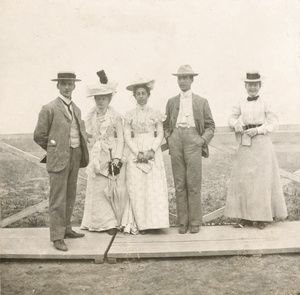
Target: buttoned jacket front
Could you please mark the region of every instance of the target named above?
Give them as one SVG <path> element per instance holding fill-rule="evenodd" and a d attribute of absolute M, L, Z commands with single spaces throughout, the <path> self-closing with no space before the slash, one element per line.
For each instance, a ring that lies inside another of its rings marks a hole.
<path fill-rule="evenodd" d="M 207 99 L 201 97 L 193 93 L 192 96 L 192 100 L 193 114 L 196 128 L 200 136 L 205 137 L 206 143 L 202 147 L 202 153 L 203 157 L 209 157 L 208 143 L 210 142 L 214 135 L 215 124 L 213 119 L 209 105 Z M 171 135 L 176 125 L 177 120 L 179 112 L 180 102 L 180 95 L 175 96 L 169 99 L 166 108 L 166 119 L 164 122 L 164 135 L 166 139 Z"/>
<path fill-rule="evenodd" d="M 58 172 L 64 169 L 69 161 L 70 145 L 70 136 L 71 124 L 72 122 L 60 98 L 58 98 L 43 106 L 39 114 L 38 122 L 34 132 L 34 141 L 47 151 L 47 155 L 46 168 L 48 172 Z M 87 145 L 87 135 L 84 122 L 81 118 L 81 111 L 72 101 L 74 119 L 77 120 L 77 124 L 79 129 L 80 138 L 82 155 L 80 167 L 86 167 L 89 161 L 89 157 Z"/>

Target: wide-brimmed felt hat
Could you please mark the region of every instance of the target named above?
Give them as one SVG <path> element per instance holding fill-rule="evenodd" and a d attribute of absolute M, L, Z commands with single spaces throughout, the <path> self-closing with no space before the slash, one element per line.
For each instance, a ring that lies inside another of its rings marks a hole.
<path fill-rule="evenodd" d="M 148 77 L 144 76 L 140 74 L 137 74 L 134 79 L 132 83 L 126 87 L 127 90 L 132 91 L 133 91 L 136 86 L 141 86 L 145 85 L 146 86 L 151 90 L 152 90 L 154 86 L 155 80 L 152 79 Z"/>
<path fill-rule="evenodd" d="M 92 85 L 89 87 L 88 88 L 89 95 L 87 97 L 95 96 L 98 95 L 102 95 L 113 94 L 117 92 L 116 89 L 117 85 L 118 84 L 112 81 L 110 81 L 106 84 L 100 84 Z"/>
<path fill-rule="evenodd" d="M 250 72 L 246 72 L 246 77 L 243 78 L 243 81 L 246 82 L 260 82 L 264 79 L 263 78 L 258 71 L 248 71 Z"/>
<path fill-rule="evenodd" d="M 180 66 L 177 73 L 173 73 L 172 75 L 177 76 L 197 76 L 198 74 L 199 73 L 195 73 L 190 65 L 183 65 L 181 66 Z"/>
<path fill-rule="evenodd" d="M 76 76 L 74 72 L 64 71 L 66 72 L 58 72 L 57 77 L 56 79 L 52 79 L 51 81 L 67 81 L 65 80 L 74 81 L 81 81 L 80 79 L 76 79 Z"/>

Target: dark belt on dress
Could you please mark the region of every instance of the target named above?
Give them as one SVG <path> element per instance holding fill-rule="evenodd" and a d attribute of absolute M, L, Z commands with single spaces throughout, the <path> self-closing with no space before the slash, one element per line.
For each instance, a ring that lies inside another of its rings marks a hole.
<path fill-rule="evenodd" d="M 131 137 L 134 138 L 135 136 L 134 137 L 134 133 L 135 132 L 131 131 Z M 157 132 L 155 129 L 154 133 L 154 137 L 157 137 Z"/>
<path fill-rule="evenodd" d="M 248 130 L 246 129 L 254 128 L 262 126 L 262 124 L 248 124 L 250 125 L 245 125 L 245 129 Z"/>

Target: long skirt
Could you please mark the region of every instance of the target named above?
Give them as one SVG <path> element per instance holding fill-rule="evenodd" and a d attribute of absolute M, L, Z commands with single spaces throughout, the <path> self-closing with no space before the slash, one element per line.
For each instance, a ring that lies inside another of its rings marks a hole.
<path fill-rule="evenodd" d="M 88 174 L 87 184 L 84 213 L 81 228 L 91 231 L 104 231 L 113 228 L 118 228 L 121 226 L 120 221 L 122 217 L 128 198 L 125 180 L 126 165 L 121 168 L 120 174 L 114 179 L 106 177 L 100 174 L 92 175 L 92 173 Z"/>
<path fill-rule="evenodd" d="M 129 195 L 130 203 L 128 207 L 129 212 L 125 210 L 125 213 L 132 218 L 132 213 L 136 224 L 139 230 L 166 228 L 169 228 L 169 218 L 168 195 L 166 176 L 161 149 L 158 149 L 155 154 L 155 159 L 153 162 L 151 170 L 147 173 L 146 173 L 139 169 L 134 161 L 135 155 L 130 153 L 128 157 L 127 168 L 127 173 L 126 177 L 127 181 L 127 187 Z M 146 134 L 136 134 L 134 139 L 139 149 L 146 152 L 147 150 L 151 149 L 154 138 L 153 132 Z"/>
<path fill-rule="evenodd" d="M 227 217 L 258 221 L 271 222 L 274 218 L 283 219 L 287 217 L 287 210 L 283 193 L 278 164 L 270 137 L 267 135 L 258 135 L 252 138 L 252 144 L 250 147 L 240 145 L 237 152 L 228 187 L 225 214 Z"/>

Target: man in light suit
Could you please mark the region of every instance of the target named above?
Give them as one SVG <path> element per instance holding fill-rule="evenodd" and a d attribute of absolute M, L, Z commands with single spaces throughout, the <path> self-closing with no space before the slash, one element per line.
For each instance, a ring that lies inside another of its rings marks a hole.
<path fill-rule="evenodd" d="M 191 85 L 198 74 L 193 71 L 190 65 L 184 65 L 179 68 L 177 73 L 173 74 L 177 79 L 181 94 L 169 99 L 166 108 L 166 119 L 164 123 L 164 134 L 169 147 L 171 158 L 172 168 L 175 186 L 176 199 L 178 220 L 180 225 L 179 230 L 179 234 L 185 234 L 190 226 L 190 233 L 198 233 L 202 222 L 201 195 L 202 167 L 202 157 L 208 157 L 208 145 L 214 134 L 215 125 L 208 102 L 206 99 L 191 92 Z"/>
<path fill-rule="evenodd" d="M 57 250 L 66 251 L 68 250 L 63 238 L 80 238 L 85 235 L 72 230 L 71 223 L 71 218 L 76 196 L 77 180 L 79 168 L 88 166 L 89 156 L 87 146 L 87 137 L 84 122 L 81 118 L 81 111 L 72 101 L 72 93 L 75 88 L 75 82 L 80 81 L 73 72 L 62 72 L 57 74 L 57 78 L 51 81 L 57 81 L 57 87 L 59 91 L 59 97 L 42 107 L 34 133 L 34 141 L 47 151 L 46 160 L 46 168 L 49 174 L 50 182 L 49 210 L 50 228 L 50 239 Z"/>

